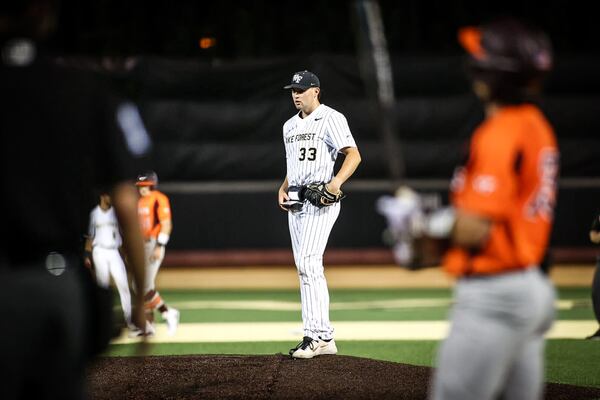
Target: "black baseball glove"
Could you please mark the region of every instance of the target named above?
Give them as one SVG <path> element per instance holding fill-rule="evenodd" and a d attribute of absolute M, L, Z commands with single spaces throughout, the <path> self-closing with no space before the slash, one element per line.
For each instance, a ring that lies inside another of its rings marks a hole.
<path fill-rule="evenodd" d="M 338 202 L 347 196 L 341 191 L 335 194 L 329 191 L 326 186 L 326 182 L 319 182 L 317 183 L 312 183 L 305 186 L 302 194 L 302 198 L 309 201 L 312 204 L 320 208 L 330 206 Z"/>

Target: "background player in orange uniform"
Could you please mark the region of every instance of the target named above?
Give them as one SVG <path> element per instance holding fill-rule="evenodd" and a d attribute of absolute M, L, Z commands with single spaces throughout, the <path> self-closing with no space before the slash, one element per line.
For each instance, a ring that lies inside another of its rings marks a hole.
<path fill-rule="evenodd" d="M 169 335 L 175 335 L 178 326 L 180 315 L 179 311 L 166 305 L 155 287 L 155 279 L 165 255 L 165 248 L 169 240 L 172 229 L 171 209 L 168 197 L 156 189 L 158 182 L 157 174 L 151 170 L 138 176 L 136 184 L 140 194 L 138 205 L 138 213 L 142 230 L 142 234 L 145 240 L 146 270 L 145 304 L 148 320 L 153 323 L 154 310 L 158 309 L 167 324 Z"/>
<path fill-rule="evenodd" d="M 469 54 L 469 65 L 474 91 L 485 105 L 485 119 L 473 132 L 466 164 L 457 170 L 451 185 L 452 207 L 426 215 L 422 212 L 417 195 L 401 195 L 395 208 L 378 204 L 381 212 L 396 226 L 390 226 L 411 248 L 402 254 L 407 263 L 425 259 L 422 244 L 433 238 L 444 239 L 449 246 L 442 259 L 446 271 L 458 279 L 455 289 L 450 333 L 440 348 L 431 393 L 432 399 L 538 399 L 542 397 L 544 362 L 544 335 L 553 321 L 555 290 L 540 268 L 545 260 L 555 205 L 558 168 L 558 152 L 555 136 L 549 123 L 532 100 L 541 87 L 541 79 L 552 67 L 552 54 L 549 40 L 544 34 L 511 19 L 501 19 L 477 28 L 464 28 L 458 38 Z"/>

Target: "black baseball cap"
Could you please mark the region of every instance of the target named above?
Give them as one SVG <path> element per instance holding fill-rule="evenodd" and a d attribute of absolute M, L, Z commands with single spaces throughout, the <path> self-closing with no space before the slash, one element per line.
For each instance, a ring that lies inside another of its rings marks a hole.
<path fill-rule="evenodd" d="M 284 89 L 291 89 L 293 88 L 305 90 L 312 87 L 320 87 L 320 82 L 318 77 L 313 73 L 309 71 L 306 70 L 297 72 L 293 76 L 290 84 L 284 87 Z"/>

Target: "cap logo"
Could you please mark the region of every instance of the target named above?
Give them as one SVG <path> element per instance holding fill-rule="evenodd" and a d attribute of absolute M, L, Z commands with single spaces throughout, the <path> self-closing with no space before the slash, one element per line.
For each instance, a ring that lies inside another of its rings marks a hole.
<path fill-rule="evenodd" d="M 302 80 L 303 77 L 301 75 L 297 74 L 295 74 L 292 79 L 293 82 L 298 83 Z"/>

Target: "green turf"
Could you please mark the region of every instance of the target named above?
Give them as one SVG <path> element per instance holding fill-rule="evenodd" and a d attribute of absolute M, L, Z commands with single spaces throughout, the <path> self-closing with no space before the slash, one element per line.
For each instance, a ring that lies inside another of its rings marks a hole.
<path fill-rule="evenodd" d="M 383 360 L 417 365 L 432 366 L 437 345 L 437 341 L 338 341 L 339 354 Z M 242 354 L 246 355 L 287 353 L 289 349 L 295 346 L 296 342 L 238 342 L 234 343 L 163 343 L 151 345 L 149 354 L 154 355 L 218 354 Z M 136 345 L 128 344 L 126 345 L 113 345 L 105 355 L 114 356 L 127 356 L 136 355 Z"/>
<path fill-rule="evenodd" d="M 234 309 L 186 309 L 182 311 L 181 319 L 182 323 L 205 322 L 250 322 L 254 321 L 271 322 L 292 322 L 301 320 L 300 311 L 241 310 Z M 394 321 L 398 320 L 409 321 L 426 321 L 445 320 L 448 314 L 448 309 L 441 307 L 421 307 L 417 308 L 389 309 L 351 310 L 330 311 L 330 317 L 332 321 Z M 592 319 L 591 302 L 589 307 L 557 311 L 557 318 L 563 320 L 587 320 Z M 178 303 L 171 303 L 176 307 Z"/>
<path fill-rule="evenodd" d="M 209 289 L 203 290 L 161 290 L 160 292 L 162 297 L 169 302 L 174 301 L 209 300 L 263 300 L 286 301 L 299 301 L 299 291 L 295 289 L 269 290 L 215 290 Z M 413 298 L 450 298 L 452 293 L 450 289 L 417 289 L 411 288 L 409 289 L 340 289 L 330 290 L 330 296 L 332 301 L 356 301 Z"/>
<path fill-rule="evenodd" d="M 588 306 L 584 307 L 580 307 L 568 310 L 557 310 L 556 319 L 563 320 L 587 320 L 594 319 L 591 301 Z"/>
<path fill-rule="evenodd" d="M 267 322 L 292 322 L 301 320 L 301 315 L 300 311 L 274 311 L 222 309 L 194 310 L 187 310 L 182 310 L 181 322 L 185 323 L 200 322 L 252 322 L 256 321 Z M 414 308 L 416 309 L 366 310 L 355 310 L 333 311 L 329 314 L 332 321 L 392 321 L 403 320 L 407 321 L 430 320 L 442 320 L 446 318 L 447 314 L 447 308 Z M 175 307 L 177 303 L 173 303 Z"/>
<path fill-rule="evenodd" d="M 227 291 L 223 290 L 167 290 L 161 291 L 163 298 L 176 307 L 182 303 L 197 301 L 269 301 L 295 303 L 298 309 L 286 311 L 276 310 L 194 308 L 182 307 L 181 322 L 238 322 L 261 321 L 267 322 L 284 321 L 296 321 L 300 319 L 299 300 L 298 291 L 291 290 L 270 290 L 266 291 L 252 290 Z M 444 306 L 383 308 L 374 307 L 367 309 L 332 310 L 330 316 L 333 321 L 370 321 L 417 320 L 439 320 L 447 318 L 449 305 Z M 330 299 L 332 304 L 389 300 L 426 299 L 451 300 L 451 291 L 447 289 L 401 289 L 363 290 L 340 289 L 331 291 Z M 574 308 L 557 310 L 557 319 L 584 320 L 593 318 L 589 288 L 560 288 L 558 298 L 576 301 Z"/>
<path fill-rule="evenodd" d="M 581 340 L 548 340 L 546 354 L 547 380 L 551 382 L 600 387 L 600 343 Z M 433 365 L 438 341 L 342 341 L 337 343 L 341 354 L 426 366 Z M 164 290 L 160 292 L 166 301 L 174 306 L 196 301 L 273 301 L 299 304 L 298 290 L 270 290 L 266 291 L 250 290 Z M 151 348 L 151 355 L 206 354 L 286 354 L 288 349 L 297 344 L 290 342 L 253 342 L 249 343 L 188 343 L 154 344 Z M 449 305 L 435 305 L 428 307 L 414 307 L 355 309 L 331 310 L 332 322 L 339 321 L 446 320 Z M 280 311 L 269 310 L 205 309 L 190 307 L 182 308 L 181 322 L 196 322 L 301 321 L 300 310 Z M 451 289 L 415 289 L 353 290 L 331 290 L 331 304 L 408 299 L 434 299 L 451 301 Z M 593 320 L 589 288 L 559 288 L 558 299 L 574 301 L 574 308 L 557 310 L 557 318 L 565 320 Z M 112 345 L 106 354 L 114 356 L 134 355 L 135 345 Z"/>
<path fill-rule="evenodd" d="M 546 350 L 546 359 L 547 379 L 553 382 L 564 383 L 585 386 L 595 386 L 600 387 L 600 341 L 595 341 L 568 339 L 547 341 Z"/>
<path fill-rule="evenodd" d="M 584 299 L 589 300 L 591 297 L 591 288 L 573 287 L 562 287 L 557 289 L 559 298 L 580 299 Z"/>

